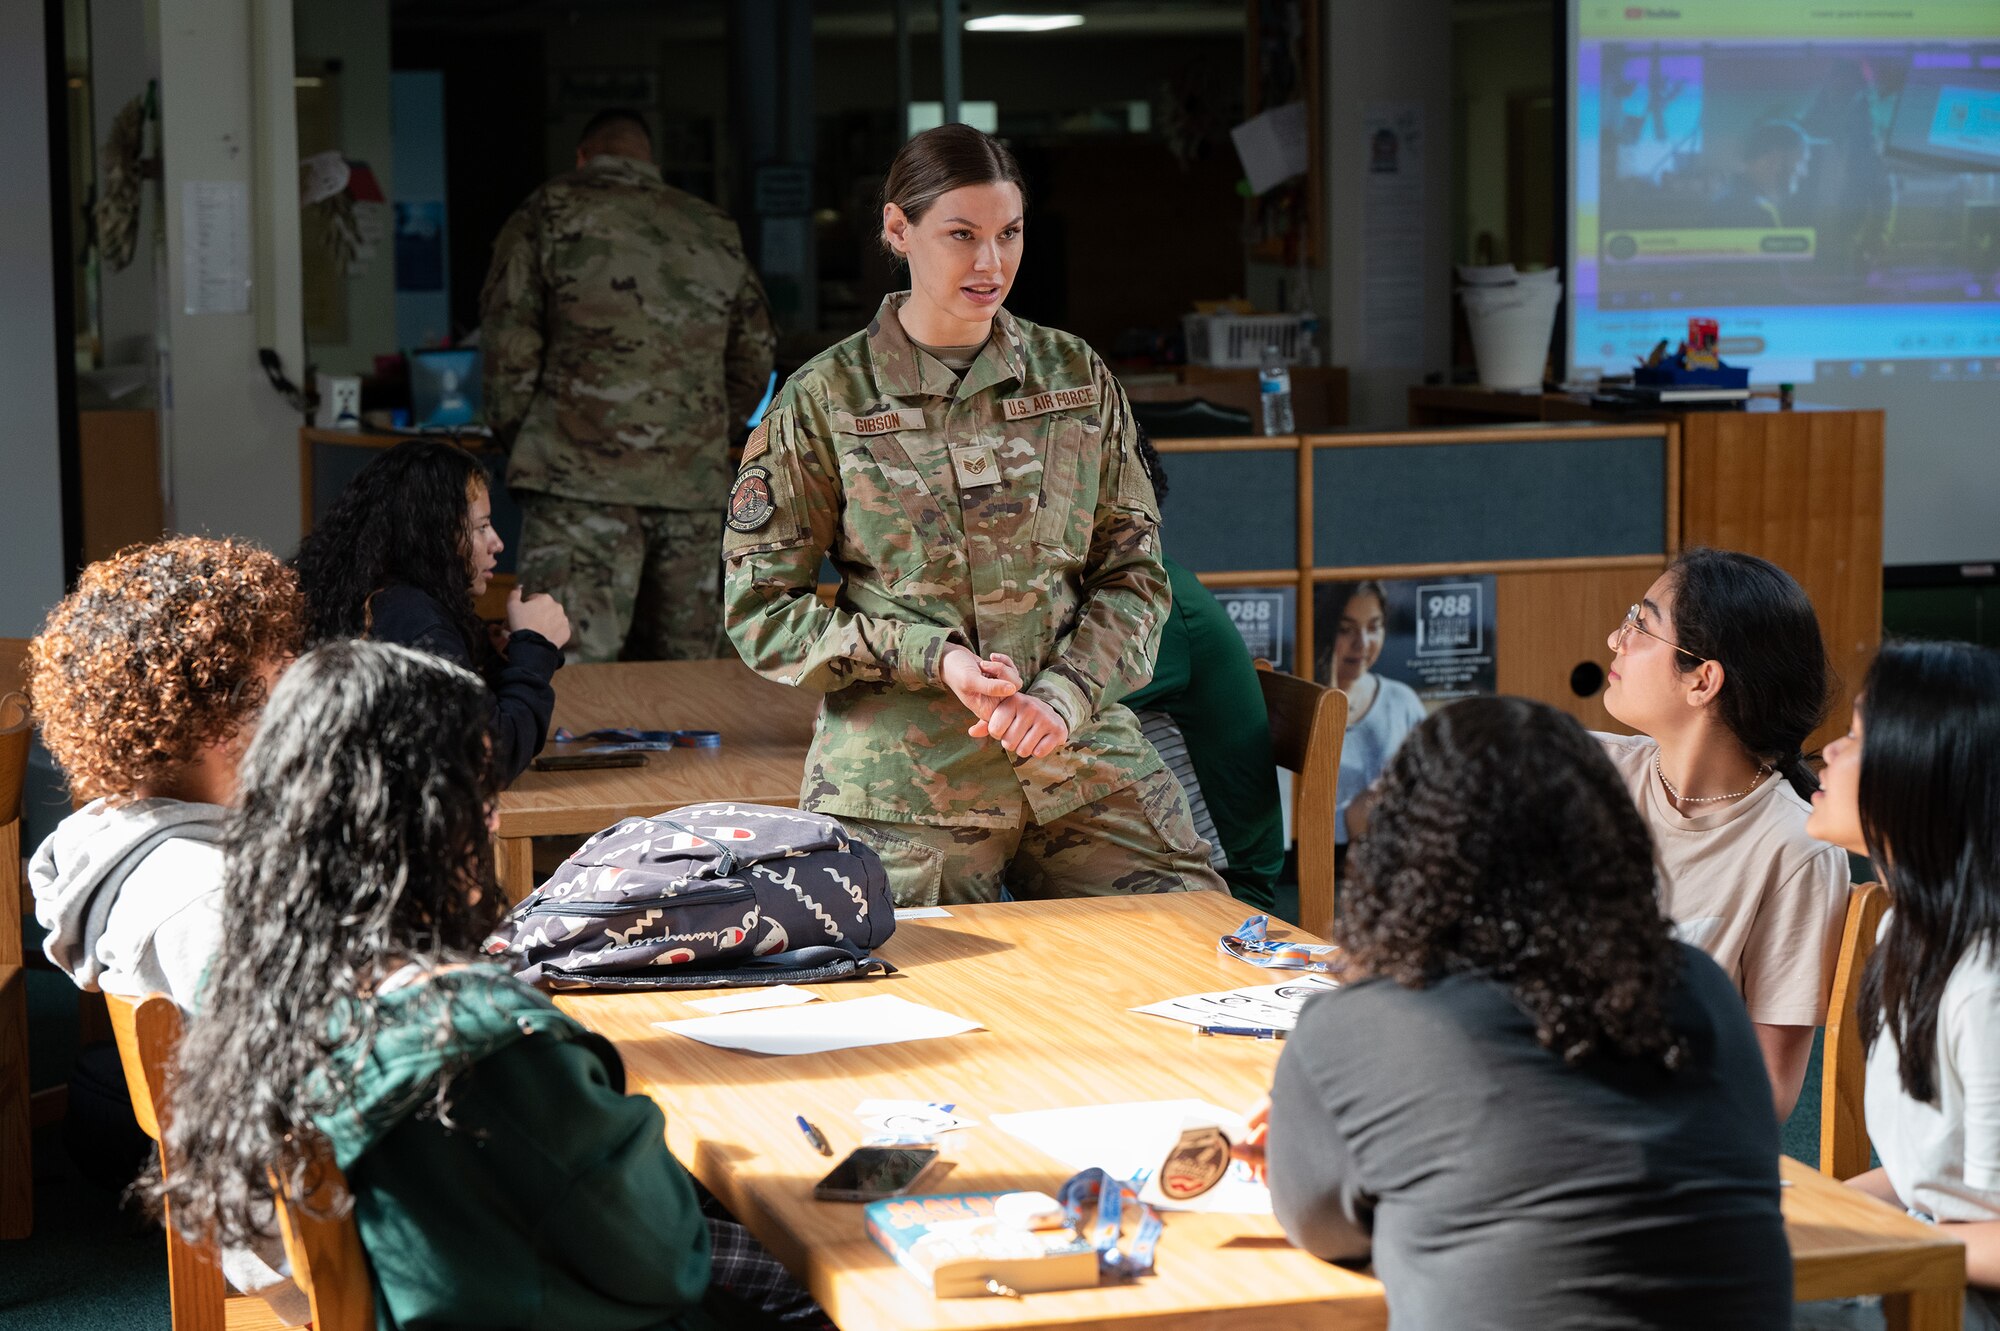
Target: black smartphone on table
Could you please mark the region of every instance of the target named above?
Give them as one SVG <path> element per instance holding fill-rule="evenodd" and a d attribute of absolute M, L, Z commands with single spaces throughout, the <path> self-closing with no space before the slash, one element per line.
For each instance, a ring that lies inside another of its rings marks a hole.
<path fill-rule="evenodd" d="M 927 1147 L 907 1147 L 861 1146 L 852 1152 L 815 1186 L 814 1195 L 817 1200 L 867 1202 L 900 1195 L 908 1191 L 939 1158 L 939 1150 Z"/>
<path fill-rule="evenodd" d="M 585 753 L 549 754 L 536 757 L 531 765 L 537 771 L 563 771 L 644 766 L 645 756 L 643 752 Z"/>

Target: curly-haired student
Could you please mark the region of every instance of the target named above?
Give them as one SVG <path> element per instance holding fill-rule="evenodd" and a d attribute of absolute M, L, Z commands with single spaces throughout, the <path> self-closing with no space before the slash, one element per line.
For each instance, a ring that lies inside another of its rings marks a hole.
<path fill-rule="evenodd" d="M 1371 1260 L 1386 1290 L 1392 1327 L 1600 1327 L 1763 1331 L 1789 1324 L 1793 1283 L 1779 1200 L 1777 1124 L 1751 1024 L 1726 975 L 1701 951 L 1676 941 L 1657 907 L 1650 838 L 1610 762 L 1577 722 L 1539 702 L 1484 697 L 1450 705 L 1413 730 L 1388 765 L 1368 833 L 1354 844 L 1336 935 L 1351 961 L 1344 987 L 1309 1002 L 1278 1064 L 1268 1106 L 1244 1152 L 1266 1167 L 1276 1215 L 1292 1242 L 1330 1261 Z"/>
<path fill-rule="evenodd" d="M 280 684 L 243 762 L 242 805 L 227 834 L 227 919 L 214 982 L 179 1051 L 168 1145 L 178 1167 L 158 1188 L 184 1232 L 231 1243 L 256 1228 L 272 1171 L 295 1184 L 309 1179 L 321 1138 L 344 1177 L 376 1294 L 376 1325 L 395 1328 L 556 1327 L 585 1331 L 759 1327 L 759 1313 L 818 1326 L 823 1319 L 797 1284 L 758 1293 L 755 1312 L 714 1289 L 735 1279 L 711 1253 L 761 1248 L 713 1241 L 690 1177 L 666 1149 L 660 1109 L 644 1095 L 625 1095 L 623 1067 L 613 1047 L 479 954 L 504 907 L 494 879 L 488 821 L 496 801 L 484 690 L 477 676 L 422 652 L 371 642 L 337 641 L 308 652 Z"/>
<path fill-rule="evenodd" d="M 277 558 L 248 544 L 182 537 L 128 550 L 86 568 L 75 591 L 56 606 L 28 650 L 28 687 L 41 737 L 82 806 L 63 821 L 32 857 L 30 876 L 49 957 L 83 986 L 137 997 L 164 991 L 189 1010 L 218 939 L 221 860 L 216 845 L 235 787 L 237 761 L 273 681 L 298 648 L 303 609 L 293 574 Z"/>
<path fill-rule="evenodd" d="M 35 851 L 29 870 L 37 918 L 48 931 L 44 950 L 80 987 L 134 997 L 164 992 L 185 1010 L 194 1010 L 222 934 L 222 832 L 236 788 L 238 761 L 273 683 L 299 647 L 303 608 L 293 573 L 273 555 L 245 543 L 188 537 L 135 547 L 85 568 L 75 591 L 54 608 L 28 650 L 28 687 L 41 736 L 81 805 Z M 303 1323 L 309 1315 L 304 1299 L 283 1275 L 282 1246 L 267 1229 L 248 1246 L 223 1251 L 222 1271 L 236 1288 L 258 1292 L 287 1323 Z"/>
<path fill-rule="evenodd" d="M 495 646 L 474 606 L 485 591 L 504 543 L 493 528 L 488 474 L 468 452 L 442 440 L 412 438 L 386 451 L 366 465 L 302 542 L 294 561 L 308 609 L 307 645 L 360 636 L 424 650 L 479 673 L 490 691 L 490 727 L 501 784 L 517 778 L 545 743 L 555 699 L 551 682 L 571 628 L 561 605 L 550 596 L 511 592 L 506 603 L 507 635 L 504 649 Z"/>

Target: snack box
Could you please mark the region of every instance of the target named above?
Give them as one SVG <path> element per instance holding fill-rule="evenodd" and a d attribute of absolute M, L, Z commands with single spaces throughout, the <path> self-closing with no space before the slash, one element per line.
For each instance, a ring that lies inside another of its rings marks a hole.
<path fill-rule="evenodd" d="M 870 1238 L 938 1297 L 961 1297 L 998 1293 L 994 1286 L 1016 1293 L 1092 1287 L 1100 1283 L 1097 1252 L 1070 1227 L 1032 1230 L 1000 1222 L 995 1215 L 995 1201 L 1008 1194 L 987 1192 L 895 1198 L 869 1203 L 864 1212 Z"/>

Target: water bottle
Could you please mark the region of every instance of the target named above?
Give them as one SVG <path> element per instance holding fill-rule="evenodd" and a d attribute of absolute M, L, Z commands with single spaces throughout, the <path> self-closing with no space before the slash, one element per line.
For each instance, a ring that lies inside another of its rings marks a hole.
<path fill-rule="evenodd" d="M 1259 377 L 1262 430 L 1265 435 L 1288 435 L 1295 432 L 1289 371 L 1277 345 L 1268 345 L 1263 352 Z"/>

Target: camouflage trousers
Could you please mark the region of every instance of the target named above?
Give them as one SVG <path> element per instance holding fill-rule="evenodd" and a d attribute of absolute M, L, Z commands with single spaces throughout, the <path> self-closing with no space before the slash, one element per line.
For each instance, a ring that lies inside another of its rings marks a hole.
<path fill-rule="evenodd" d="M 573 628 L 567 655 L 573 661 L 708 659 L 719 655 L 721 622 L 720 587 L 722 513 L 594 503 L 529 491 L 515 494 L 523 513 L 518 568 L 523 592 L 547 592 L 561 602 Z"/>
<path fill-rule="evenodd" d="M 1209 847 L 1195 832 L 1183 791 L 1171 773 L 1163 769 L 1046 825 L 1029 824 L 1012 828 L 948 827 L 841 816 L 840 822 L 881 857 L 898 907 L 998 901 L 1004 892 L 1016 900 L 1228 889 L 1209 864 Z"/>

